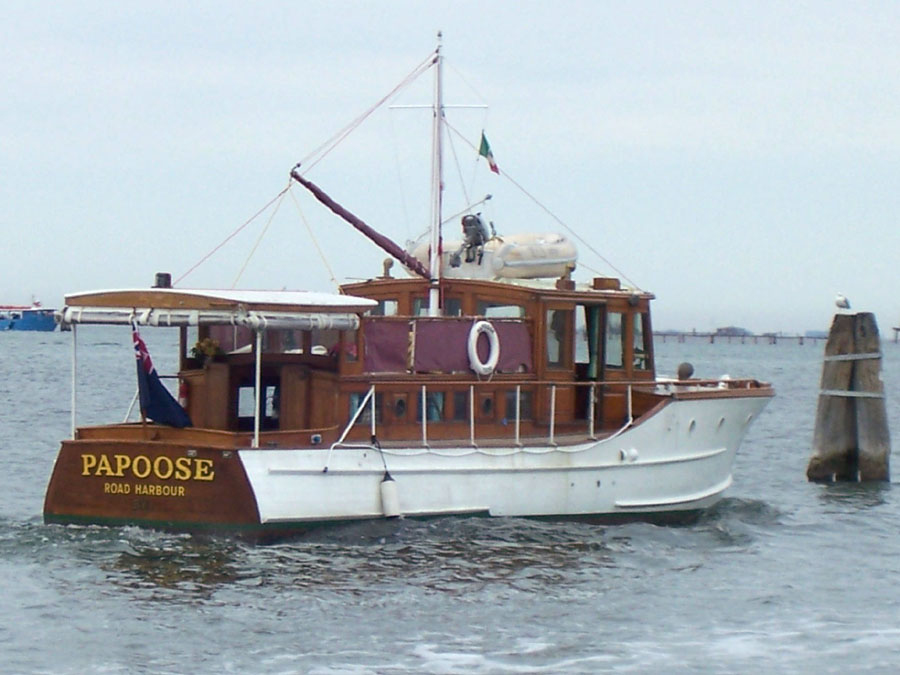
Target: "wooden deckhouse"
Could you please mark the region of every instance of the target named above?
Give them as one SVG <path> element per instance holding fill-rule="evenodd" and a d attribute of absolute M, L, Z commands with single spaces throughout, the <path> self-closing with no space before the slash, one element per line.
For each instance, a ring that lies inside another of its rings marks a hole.
<path fill-rule="evenodd" d="M 344 435 L 347 442 L 371 437 L 371 412 L 374 408 L 378 441 L 464 442 L 530 441 L 584 437 L 620 427 L 629 415 L 639 414 L 641 396 L 626 389 L 639 384 L 651 385 L 655 379 L 648 294 L 620 290 L 615 279 L 596 279 L 593 288 L 576 290 L 572 281 L 502 283 L 447 278 L 443 283 L 444 316 L 428 317 L 428 281 L 385 277 L 345 286 L 340 315 L 332 304 L 303 304 L 283 293 L 270 293 L 256 301 L 211 296 L 205 291 L 153 290 L 80 294 L 66 298 L 68 317 L 75 321 L 107 320 L 117 311 L 123 323 L 128 317 L 145 315 L 153 325 L 181 325 L 179 389 L 194 427 L 187 430 L 166 429 L 165 434 L 195 435 L 201 429 L 219 432 L 214 437 L 228 447 L 251 446 L 257 425 L 259 447 L 331 444 Z M 485 361 L 491 344 L 487 336 L 473 337 L 472 326 L 485 318 L 496 328 L 499 353 L 494 371 L 480 376 L 472 370 L 466 346 L 474 339 Z M 220 353 L 201 360 L 191 356 L 192 347 L 207 338 L 217 341 Z M 373 396 L 350 429 L 346 424 L 374 386 Z M 269 323 L 255 331 L 250 322 L 255 314 L 269 312 Z M 256 404 L 256 353 L 260 347 L 260 393 Z M 249 317 L 243 325 L 235 325 L 236 311 Z"/>

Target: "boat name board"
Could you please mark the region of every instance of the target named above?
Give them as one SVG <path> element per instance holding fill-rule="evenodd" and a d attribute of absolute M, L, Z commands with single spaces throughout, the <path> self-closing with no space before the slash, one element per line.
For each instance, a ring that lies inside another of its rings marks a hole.
<path fill-rule="evenodd" d="M 144 479 L 152 478 L 160 480 L 193 481 L 213 481 L 215 477 L 212 459 L 191 457 L 178 457 L 174 459 L 164 455 L 160 455 L 154 458 L 144 455 L 131 456 L 123 454 L 108 455 L 104 453 L 86 453 L 81 455 L 82 465 L 81 476 L 90 476 Z M 169 490 L 166 495 L 159 492 L 160 496 L 184 496 L 183 490 Z M 107 484 L 104 492 L 116 493 L 115 484 Z M 145 494 L 156 494 L 156 490 Z"/>

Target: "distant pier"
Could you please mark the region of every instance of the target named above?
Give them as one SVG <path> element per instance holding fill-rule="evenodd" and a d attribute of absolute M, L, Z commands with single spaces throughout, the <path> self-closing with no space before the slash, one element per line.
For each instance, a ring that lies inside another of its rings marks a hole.
<path fill-rule="evenodd" d="M 715 343 L 762 344 L 795 343 L 801 345 L 809 343 L 815 345 L 827 341 L 827 334 L 820 336 L 783 334 L 783 333 L 747 334 L 733 334 L 713 332 L 654 331 L 655 338 L 660 338 L 664 342 L 672 341 L 682 343 L 703 341 L 711 344 Z M 894 330 L 900 332 L 900 328 Z"/>

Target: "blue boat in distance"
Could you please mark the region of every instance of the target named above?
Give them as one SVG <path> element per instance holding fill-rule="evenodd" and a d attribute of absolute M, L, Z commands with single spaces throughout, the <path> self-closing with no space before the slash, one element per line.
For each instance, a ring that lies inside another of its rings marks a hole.
<path fill-rule="evenodd" d="M 0 331 L 12 330 L 35 331 L 52 331 L 56 329 L 55 310 L 42 307 L 39 302 L 35 301 L 30 306 L 0 305 Z"/>

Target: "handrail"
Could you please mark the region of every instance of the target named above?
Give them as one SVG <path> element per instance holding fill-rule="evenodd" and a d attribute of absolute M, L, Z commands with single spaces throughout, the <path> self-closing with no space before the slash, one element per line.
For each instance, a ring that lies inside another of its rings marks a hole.
<path fill-rule="evenodd" d="M 372 401 L 371 410 L 371 415 L 372 419 L 371 424 L 372 437 L 375 438 L 375 409 L 374 405 L 375 395 L 375 385 L 372 384 L 354 414 L 350 421 L 345 428 L 338 440 L 331 444 L 327 455 L 323 473 L 327 472 L 333 450 L 338 446 L 342 444 L 359 417 L 365 409 L 370 400 Z"/>

